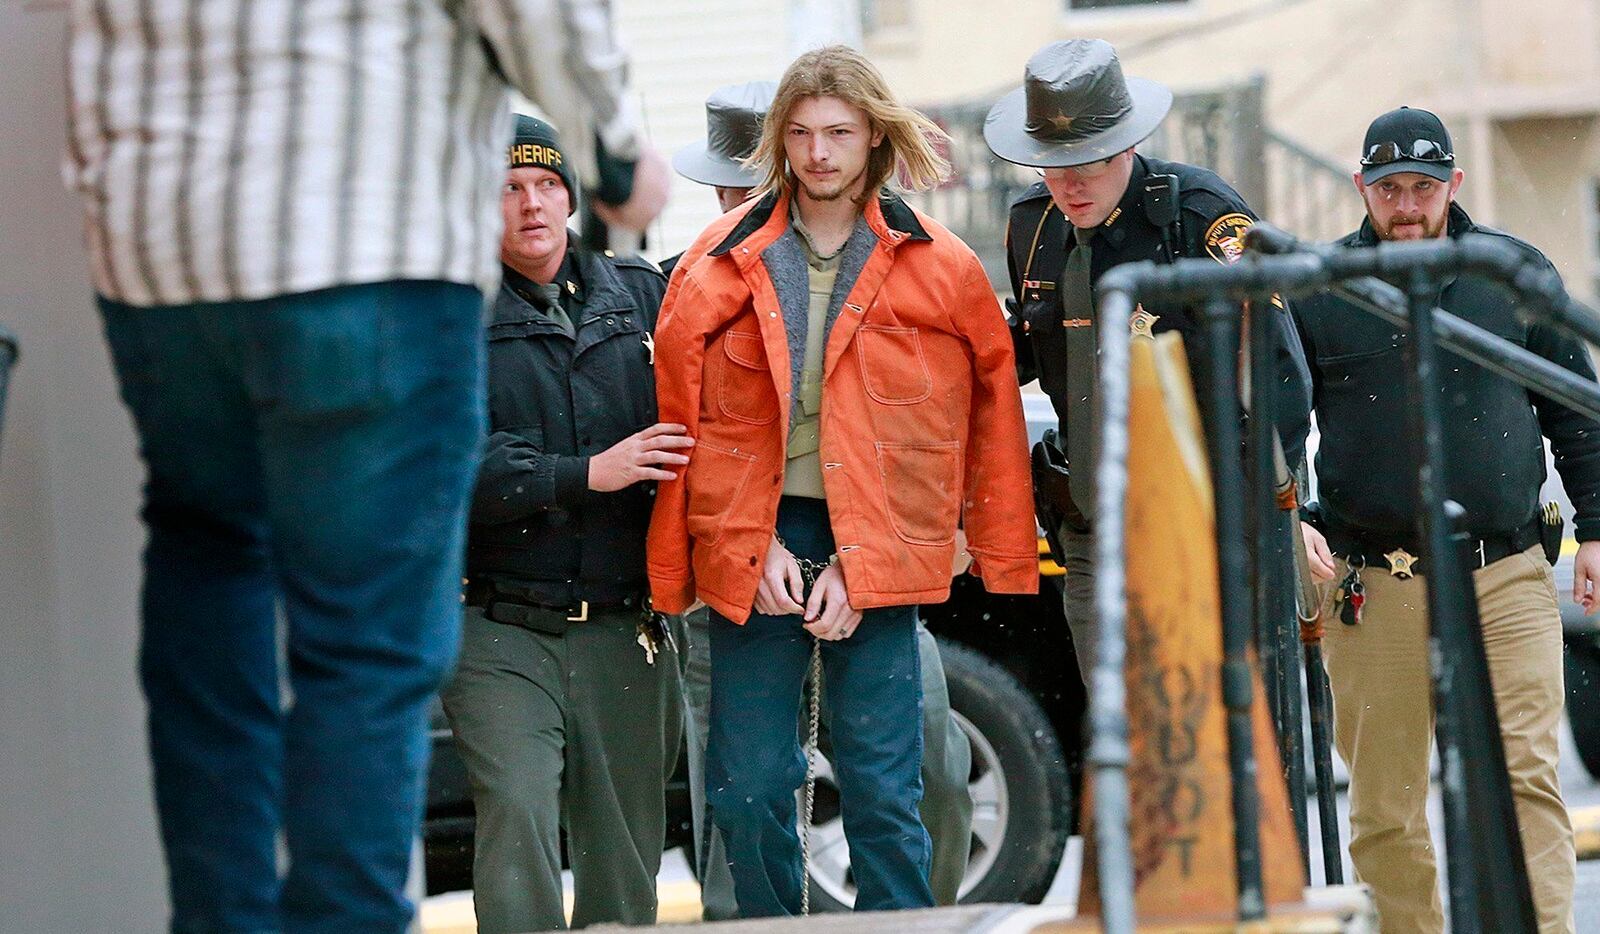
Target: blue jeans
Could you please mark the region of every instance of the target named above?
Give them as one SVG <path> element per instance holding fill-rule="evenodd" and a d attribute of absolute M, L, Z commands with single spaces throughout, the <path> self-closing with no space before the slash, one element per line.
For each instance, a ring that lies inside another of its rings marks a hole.
<path fill-rule="evenodd" d="M 710 618 L 712 672 L 707 764 L 707 795 L 715 824 L 723 833 L 740 914 L 745 918 L 800 914 L 803 879 L 795 792 L 804 782 L 805 760 L 796 729 L 812 642 L 798 615 L 777 617 L 754 613 L 743 627 L 712 611 Z M 916 631 L 916 606 L 869 609 L 852 638 L 820 644 L 841 810 L 857 891 L 857 911 L 929 907 L 935 903 L 928 883 L 932 847 L 917 810 L 922 796 L 922 687 Z M 835 549 L 824 502 L 785 496 L 778 515 L 778 533 L 796 556 L 824 561 Z"/>
<path fill-rule="evenodd" d="M 157 810 L 168 865 L 173 932 L 402 932 L 415 911 L 404 891 L 413 839 L 420 823 L 428 755 L 427 706 L 458 652 L 464 521 L 484 429 L 482 300 L 477 289 L 440 282 L 386 282 L 245 302 L 140 309 L 101 299 L 101 311 L 122 394 L 133 416 L 148 474 L 143 513 L 148 529 L 139 674 L 145 692 Z M 280 833 L 288 851 L 287 874 L 277 865 Z"/>

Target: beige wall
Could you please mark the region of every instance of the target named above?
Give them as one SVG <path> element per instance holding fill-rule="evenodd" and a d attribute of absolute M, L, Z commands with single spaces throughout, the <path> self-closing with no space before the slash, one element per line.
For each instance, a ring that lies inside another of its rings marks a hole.
<path fill-rule="evenodd" d="M 1597 233 L 1594 222 L 1592 186 L 1600 175 L 1600 131 L 1594 118 L 1554 118 L 1505 121 L 1496 125 L 1493 130 L 1495 173 L 1491 178 L 1469 174 L 1467 184 L 1492 185 L 1497 211 L 1494 224 L 1525 238 L 1544 251 L 1563 274 L 1570 292 L 1580 299 L 1595 301 L 1593 266 Z"/>
<path fill-rule="evenodd" d="M 1600 8 L 1590 0 L 1543 0 L 1531 3 L 1518 3 L 1501 0 L 1477 0 L 1484 82 L 1490 85 L 1579 91 L 1587 87 L 1592 94 L 1600 80 Z"/>

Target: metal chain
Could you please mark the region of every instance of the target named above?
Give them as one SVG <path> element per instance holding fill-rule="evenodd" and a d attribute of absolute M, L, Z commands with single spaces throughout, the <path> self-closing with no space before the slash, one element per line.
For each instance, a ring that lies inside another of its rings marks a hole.
<path fill-rule="evenodd" d="M 813 638 L 809 669 L 810 686 L 809 693 L 809 727 L 806 753 L 807 761 L 801 841 L 803 868 L 803 881 L 801 897 L 801 911 L 803 916 L 808 916 L 810 911 L 811 866 L 810 855 L 810 832 L 814 810 L 816 779 L 816 759 L 818 752 L 819 716 L 821 681 L 820 639 Z"/>
<path fill-rule="evenodd" d="M 806 768 L 804 800 L 800 831 L 803 869 L 801 900 L 801 915 L 808 916 L 810 911 L 811 866 L 810 853 L 810 832 L 814 811 L 816 776 L 816 761 L 818 753 L 821 681 L 822 672 L 820 648 L 820 639 L 813 637 L 808 673 L 809 686 L 808 697 L 808 734 L 806 746 Z M 795 556 L 791 552 L 801 571 L 807 595 L 815 585 L 818 577 L 832 562 L 821 562 Z M 777 538 L 778 543 L 787 549 L 781 538 Z"/>

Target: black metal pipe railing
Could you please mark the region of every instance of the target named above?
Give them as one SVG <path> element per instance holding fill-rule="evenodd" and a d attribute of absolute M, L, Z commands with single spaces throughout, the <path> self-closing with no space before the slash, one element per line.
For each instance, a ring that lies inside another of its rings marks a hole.
<path fill-rule="evenodd" d="M 1415 460 L 1419 465 L 1415 494 L 1417 530 L 1431 568 L 1425 577 L 1433 673 L 1436 731 L 1442 767 L 1448 880 L 1453 930 L 1462 934 L 1535 930 L 1535 922 L 1522 849 L 1501 746 L 1500 731 L 1482 643 L 1472 577 L 1462 553 L 1452 543 L 1463 526 L 1464 510 L 1446 499 L 1449 466 L 1445 456 L 1436 346 L 1432 338 L 1434 307 L 1440 284 L 1437 271 L 1416 267 L 1408 274 L 1409 330 L 1417 339 L 1406 340 L 1408 412 Z M 1474 759 L 1488 767 L 1471 781 L 1466 750 L 1473 746 Z M 1478 839 L 1478 821 L 1501 830 Z M 1501 892 L 1482 892 L 1482 888 L 1505 882 Z M 1485 772 L 1500 778 L 1489 782 Z"/>
<path fill-rule="evenodd" d="M 1282 510 L 1275 497 L 1270 507 L 1277 522 L 1263 537 L 1263 543 L 1269 543 L 1274 572 L 1262 585 L 1273 596 L 1266 601 L 1267 612 L 1259 624 L 1273 633 L 1276 642 L 1271 646 L 1276 662 L 1276 690 L 1279 705 L 1277 722 L 1280 762 L 1289 793 L 1289 803 L 1300 850 L 1302 872 L 1309 881 L 1311 869 L 1305 741 L 1304 699 L 1297 607 L 1294 594 L 1296 567 L 1292 539 L 1299 535 L 1297 510 Z"/>
<path fill-rule="evenodd" d="M 1241 336 L 1240 305 L 1218 292 L 1212 292 L 1203 305 L 1204 336 L 1209 367 L 1209 421 L 1207 436 L 1215 494 L 1215 536 L 1217 540 L 1223 651 L 1222 690 L 1226 718 L 1235 837 L 1235 856 L 1239 920 L 1249 922 L 1265 918 L 1260 841 L 1259 798 L 1252 717 L 1253 681 L 1248 651 L 1252 640 L 1251 551 L 1248 547 L 1246 477 L 1240 457 L 1238 356 Z M 1270 412 L 1258 409 L 1251 420 L 1253 425 L 1270 424 Z"/>
<path fill-rule="evenodd" d="M 1426 578 L 1435 657 L 1440 663 L 1434 679 L 1447 814 L 1446 841 L 1451 877 L 1451 915 L 1456 931 L 1532 931 L 1531 901 L 1481 638 L 1458 505 L 1443 500 L 1444 473 L 1434 344 L 1493 363 L 1492 369 L 1549 398 L 1592 415 L 1596 394 L 1582 382 L 1538 365 L 1523 367 L 1513 345 L 1432 308 L 1442 276 L 1471 272 L 1498 280 L 1516 292 L 1524 315 L 1600 344 L 1600 316 L 1566 294 L 1553 270 L 1497 238 L 1471 236 L 1354 248 L 1316 247 L 1276 256 L 1252 255 L 1232 267 L 1190 258 L 1166 265 L 1134 263 L 1109 270 L 1098 282 L 1102 320 L 1124 321 L 1141 300 L 1203 301 L 1216 403 L 1225 387 L 1236 397 L 1237 320 L 1228 339 L 1228 300 L 1267 299 L 1274 291 L 1290 296 L 1336 285 L 1366 299 L 1356 305 L 1386 316 L 1394 312 L 1393 293 L 1358 280 L 1353 291 L 1341 283 L 1373 277 L 1406 284 L 1405 323 L 1408 327 L 1409 390 L 1419 441 L 1419 522 L 1433 570 Z M 1099 488 L 1096 559 L 1096 607 L 1104 626 L 1093 680 L 1091 761 L 1106 797 L 1096 799 L 1101 894 L 1107 930 L 1130 930 L 1134 879 L 1128 857 L 1127 728 L 1122 673 L 1126 650 L 1126 599 L 1122 531 L 1127 480 L 1128 334 L 1123 327 L 1104 327 L 1100 334 L 1102 377 L 1102 446 L 1096 466 Z M 1232 650 L 1239 636 L 1237 596 L 1226 583 L 1238 579 L 1243 550 L 1221 530 L 1243 527 L 1243 491 L 1227 475 L 1239 473 L 1237 423 L 1221 417 L 1211 427 L 1217 502 L 1225 650 L 1224 690 L 1231 714 L 1240 693 L 1232 685 Z M 1241 775 L 1235 771 L 1236 853 L 1240 861 L 1241 919 L 1258 910 L 1250 895 L 1251 851 L 1260 860 L 1254 814 L 1238 800 Z M 1257 225 L 1256 242 L 1276 234 Z M 1270 421 L 1272 413 L 1257 408 L 1252 417 Z"/>
<path fill-rule="evenodd" d="M 1329 885 L 1343 884 L 1343 855 L 1331 754 L 1333 729 L 1331 691 L 1322 659 L 1321 642 L 1303 640 L 1302 649 L 1305 669 L 1312 740 L 1313 770 L 1315 778 L 1324 884 Z"/>
<path fill-rule="evenodd" d="M 1287 492 L 1293 482 L 1283 455 L 1272 413 L 1277 413 L 1279 325 L 1274 305 L 1260 302 L 1247 312 L 1249 393 L 1247 408 L 1266 417 L 1250 417 L 1247 444 L 1250 488 L 1249 535 L 1255 636 L 1264 689 L 1275 732 L 1303 866 L 1309 876 L 1309 858 L 1298 661 L 1295 627 L 1292 550 L 1286 546 L 1290 532 L 1278 503 L 1279 491 Z"/>

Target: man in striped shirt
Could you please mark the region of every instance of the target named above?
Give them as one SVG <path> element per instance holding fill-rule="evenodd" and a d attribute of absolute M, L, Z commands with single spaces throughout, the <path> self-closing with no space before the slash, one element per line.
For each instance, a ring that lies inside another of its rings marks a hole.
<path fill-rule="evenodd" d="M 602 0 L 76 0 L 70 41 L 68 182 L 83 194 L 93 277 L 115 366 L 149 468 L 141 677 L 148 704 L 155 793 L 169 869 L 174 931 L 401 932 L 414 914 L 403 889 L 420 814 L 427 756 L 426 707 L 457 652 L 463 523 L 484 430 L 482 292 L 498 280 L 498 203 L 513 86 L 535 100 L 588 146 L 579 167 L 613 203 L 612 220 L 639 228 L 664 199 L 664 162 L 641 144 L 624 97 L 624 65 Z M 278 835 L 287 844 L 287 874 L 279 873 Z"/>

